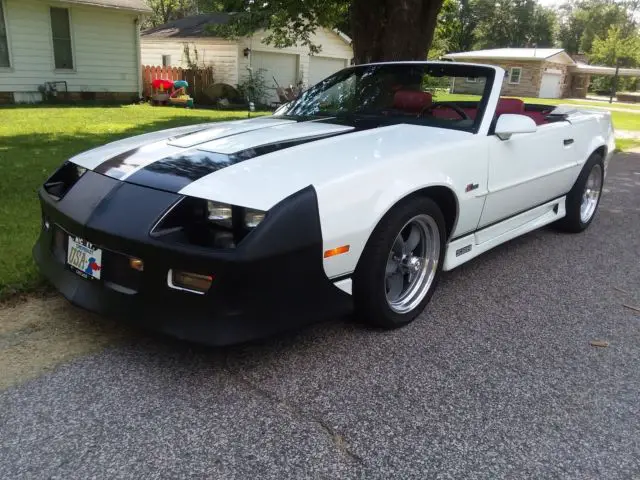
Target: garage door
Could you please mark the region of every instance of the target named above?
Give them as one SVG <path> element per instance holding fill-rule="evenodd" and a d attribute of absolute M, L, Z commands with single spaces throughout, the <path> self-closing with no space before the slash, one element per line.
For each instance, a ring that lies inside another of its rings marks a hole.
<path fill-rule="evenodd" d="M 252 51 L 251 56 L 251 64 L 255 72 L 259 69 L 263 69 L 263 76 L 268 87 L 268 102 L 273 102 L 278 100 L 276 92 L 276 82 L 283 88 L 296 84 L 297 76 L 297 55 L 280 53 Z"/>
<path fill-rule="evenodd" d="M 346 63 L 344 59 L 337 59 L 333 58 L 312 56 L 310 57 L 309 76 L 309 85 L 313 85 L 319 82 L 325 78 L 338 71 L 346 67 Z"/>
<path fill-rule="evenodd" d="M 561 94 L 561 84 L 562 74 L 550 73 L 545 72 L 542 77 L 539 98 L 560 98 Z"/>

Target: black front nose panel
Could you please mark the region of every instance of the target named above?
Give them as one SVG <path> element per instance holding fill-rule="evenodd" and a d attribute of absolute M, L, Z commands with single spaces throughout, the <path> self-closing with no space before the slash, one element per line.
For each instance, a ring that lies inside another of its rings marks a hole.
<path fill-rule="evenodd" d="M 180 197 L 179 195 L 121 182 L 119 187 L 102 200 L 87 223 L 87 234 L 90 238 L 100 231 L 100 235 L 111 237 L 103 239 L 109 244 L 117 247 L 118 239 L 126 239 L 141 242 L 149 242 L 149 234 L 154 224 Z"/>
<path fill-rule="evenodd" d="M 102 201 L 110 195 L 123 182 L 89 171 L 87 171 L 66 194 L 63 198 L 57 201 L 45 192 L 42 192 L 42 198 L 56 208 L 51 212 L 54 222 L 57 214 L 63 218 L 72 220 L 76 224 L 72 226 L 81 228 L 86 225 L 96 209 Z"/>
<path fill-rule="evenodd" d="M 154 222 L 174 203 L 179 199 L 179 195 L 126 183 L 88 170 L 62 199 L 57 201 L 45 192 L 41 191 L 44 214 L 52 221 L 61 225 L 65 230 L 86 238 L 101 237 L 105 235 L 116 238 L 124 238 L 136 241 L 146 241 Z"/>

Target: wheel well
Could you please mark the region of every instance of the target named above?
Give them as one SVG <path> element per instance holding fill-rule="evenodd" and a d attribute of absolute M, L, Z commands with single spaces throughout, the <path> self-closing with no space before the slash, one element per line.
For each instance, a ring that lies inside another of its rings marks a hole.
<path fill-rule="evenodd" d="M 591 155 L 595 154 L 593 153 L 597 153 L 599 154 L 604 158 L 606 155 L 606 146 L 603 145 L 603 146 L 598 147 Z"/>
<path fill-rule="evenodd" d="M 441 210 L 445 219 L 447 238 L 450 238 L 456 223 L 458 215 L 458 203 L 455 193 L 447 187 L 441 186 L 431 186 L 419 190 L 411 194 L 408 198 L 419 196 L 428 197 L 435 201 Z"/>

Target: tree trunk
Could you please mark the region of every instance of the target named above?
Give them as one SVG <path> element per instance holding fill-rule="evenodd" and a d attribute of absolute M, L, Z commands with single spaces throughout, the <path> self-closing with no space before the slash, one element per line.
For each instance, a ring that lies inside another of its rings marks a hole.
<path fill-rule="evenodd" d="M 351 28 L 353 39 L 355 64 L 383 61 L 408 60 L 425 60 L 433 38 L 436 22 L 443 0 L 353 0 L 351 8 Z"/>

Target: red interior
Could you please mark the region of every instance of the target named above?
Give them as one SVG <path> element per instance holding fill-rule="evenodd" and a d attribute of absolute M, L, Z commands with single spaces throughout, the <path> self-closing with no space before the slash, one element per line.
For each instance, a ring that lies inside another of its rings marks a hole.
<path fill-rule="evenodd" d="M 408 90 L 400 90 L 395 93 L 393 108 L 411 114 L 417 114 L 421 112 L 432 104 L 432 95 L 427 92 Z M 527 116 L 533 119 L 538 126 L 549 122 L 545 119 L 546 113 L 539 111 L 529 111 L 522 100 L 515 98 L 500 97 L 496 109 L 496 117 L 505 114 L 518 114 Z M 445 105 L 437 106 L 430 113 L 437 118 L 459 120 L 461 115 Z M 477 107 L 467 107 L 461 108 L 467 115 L 470 119 L 475 119 L 477 112 Z"/>
<path fill-rule="evenodd" d="M 395 93 L 394 98 L 393 108 L 401 110 L 410 113 L 419 113 L 432 104 L 432 95 L 428 92 L 408 90 L 400 90 Z"/>

